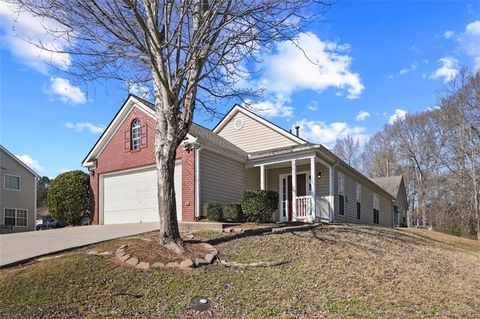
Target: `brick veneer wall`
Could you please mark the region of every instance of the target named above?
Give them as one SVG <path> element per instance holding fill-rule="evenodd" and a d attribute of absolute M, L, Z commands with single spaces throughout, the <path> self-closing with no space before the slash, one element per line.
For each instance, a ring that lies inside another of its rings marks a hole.
<path fill-rule="evenodd" d="M 97 158 L 97 162 L 96 169 L 90 173 L 90 184 L 94 199 L 92 224 L 99 224 L 99 176 L 102 174 L 147 166 L 155 164 L 154 149 L 154 134 L 155 124 L 153 119 L 135 106 L 120 127 Z M 195 152 L 193 149 L 189 152 L 184 151 L 181 145 L 177 150 L 177 160 L 182 159 L 182 221 L 194 221 L 195 211 Z M 137 151 L 125 151 L 125 132 L 129 132 L 131 123 L 136 118 L 140 119 L 142 125 L 147 124 L 147 146 Z"/>

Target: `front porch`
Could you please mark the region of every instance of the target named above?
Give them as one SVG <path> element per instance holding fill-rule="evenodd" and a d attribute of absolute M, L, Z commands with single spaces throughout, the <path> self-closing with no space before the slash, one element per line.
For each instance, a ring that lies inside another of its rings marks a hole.
<path fill-rule="evenodd" d="M 285 222 L 299 221 L 300 222 L 329 222 L 333 221 L 333 175 L 333 166 L 329 164 L 321 158 L 313 151 L 306 155 L 302 152 L 301 154 L 290 153 L 286 158 L 275 158 L 275 156 L 269 156 L 261 160 L 258 158 L 251 160 L 255 162 L 252 166 L 258 168 L 260 172 L 260 189 L 277 191 L 279 195 L 279 208 L 274 217 L 274 221 Z M 291 177 L 296 175 L 296 179 Z"/>

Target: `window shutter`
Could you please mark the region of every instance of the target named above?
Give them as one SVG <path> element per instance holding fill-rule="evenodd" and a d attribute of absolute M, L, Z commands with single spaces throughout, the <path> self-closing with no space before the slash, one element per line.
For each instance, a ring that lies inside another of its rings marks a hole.
<path fill-rule="evenodd" d="M 129 152 L 131 150 L 130 141 L 130 130 L 126 130 L 124 133 L 124 150 L 125 152 Z"/>
<path fill-rule="evenodd" d="M 147 125 L 146 124 L 141 126 L 141 131 L 140 144 L 140 148 L 145 148 L 147 147 L 148 129 Z"/>

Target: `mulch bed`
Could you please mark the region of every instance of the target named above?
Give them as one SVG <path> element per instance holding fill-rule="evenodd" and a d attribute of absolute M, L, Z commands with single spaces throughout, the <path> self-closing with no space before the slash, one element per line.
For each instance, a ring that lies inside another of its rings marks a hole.
<path fill-rule="evenodd" d="M 172 262 L 180 262 L 188 258 L 193 260 L 196 258 L 203 258 L 206 254 L 210 252 L 204 245 L 203 243 L 199 243 L 185 242 L 185 250 L 184 254 L 177 254 L 159 244 L 155 241 L 140 241 L 129 243 L 125 251 L 129 255 L 137 257 L 139 260 L 150 263 L 159 262 L 167 263 Z"/>

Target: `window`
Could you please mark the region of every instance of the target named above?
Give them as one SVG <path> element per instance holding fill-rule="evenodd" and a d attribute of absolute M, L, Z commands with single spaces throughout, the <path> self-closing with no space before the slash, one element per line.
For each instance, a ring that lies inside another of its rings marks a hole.
<path fill-rule="evenodd" d="M 23 209 L 17 209 L 16 224 L 16 226 L 27 226 L 27 210 Z"/>
<path fill-rule="evenodd" d="M 379 211 L 377 209 L 373 209 L 373 220 L 374 224 L 379 224 Z"/>
<path fill-rule="evenodd" d="M 15 213 L 16 213 L 15 209 L 13 209 L 5 208 L 4 213 L 4 224 L 7 225 L 15 226 Z"/>
<path fill-rule="evenodd" d="M 373 221 L 375 224 L 379 224 L 379 209 L 380 204 L 379 197 L 377 194 L 373 194 Z"/>
<path fill-rule="evenodd" d="M 361 185 L 360 183 L 356 183 L 356 201 L 360 203 L 361 201 Z"/>
<path fill-rule="evenodd" d="M 131 128 L 131 150 L 136 150 L 140 149 L 141 143 L 141 123 L 139 119 L 135 119 L 132 123 Z"/>
<path fill-rule="evenodd" d="M 21 181 L 19 176 L 9 175 L 5 174 L 4 177 L 4 188 L 10 190 L 20 190 L 21 186 Z"/>
<path fill-rule="evenodd" d="M 339 194 L 345 195 L 345 178 L 344 174 L 343 174 L 339 172 L 338 175 L 338 183 L 339 181 L 338 190 Z"/>
<path fill-rule="evenodd" d="M 356 183 L 356 203 L 357 215 L 357 219 L 360 220 L 361 218 L 361 185 L 360 183 Z"/>
<path fill-rule="evenodd" d="M 345 177 L 343 173 L 338 172 L 338 183 L 339 203 L 339 215 L 345 215 Z"/>
<path fill-rule="evenodd" d="M 345 216 L 345 205 L 344 196 L 340 194 L 339 195 L 339 214 L 343 216 L 344 214 Z"/>
<path fill-rule="evenodd" d="M 27 226 L 27 219 L 28 213 L 26 209 L 5 208 L 4 211 L 4 223 L 5 225 L 18 226 Z"/>

